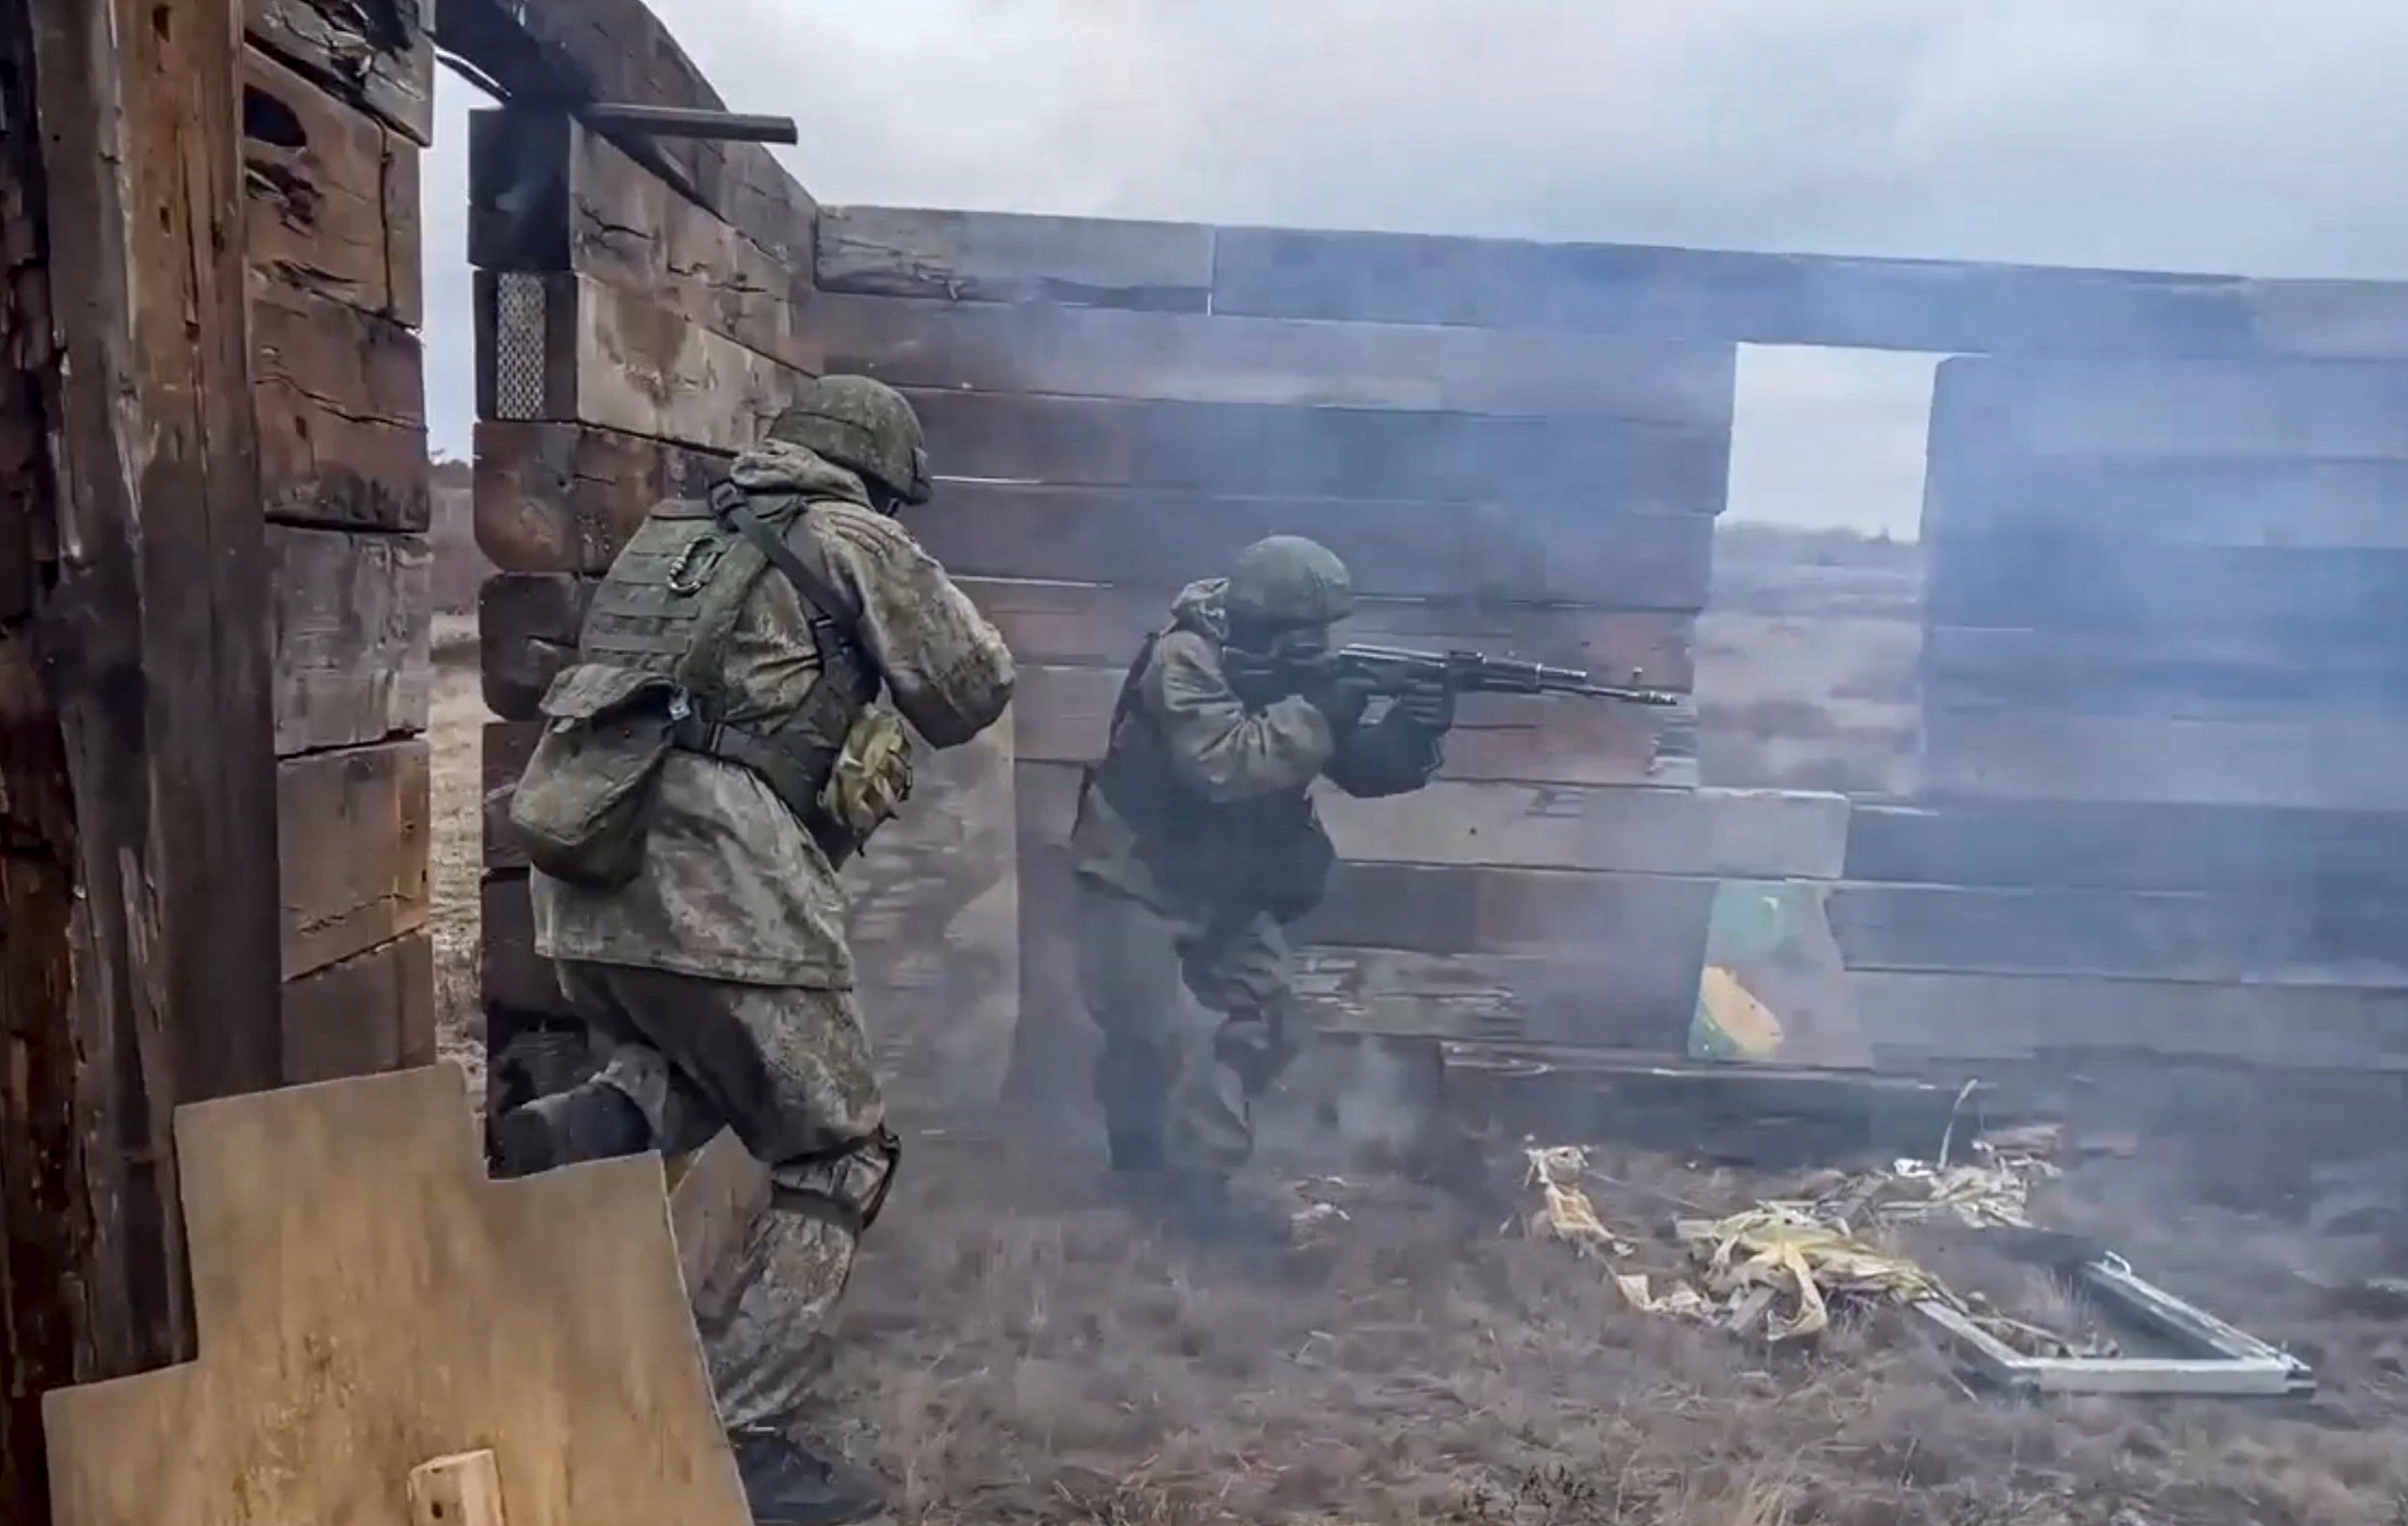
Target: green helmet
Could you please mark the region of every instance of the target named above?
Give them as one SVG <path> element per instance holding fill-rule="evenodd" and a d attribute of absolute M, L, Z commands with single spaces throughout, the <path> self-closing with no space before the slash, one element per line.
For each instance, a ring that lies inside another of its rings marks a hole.
<path fill-rule="evenodd" d="M 1227 580 L 1223 602 L 1233 619 L 1264 625 L 1327 625 L 1348 616 L 1353 607 L 1352 578 L 1342 560 L 1320 543 L 1300 536 L 1274 535 L 1253 543 L 1239 556 Z"/>
<path fill-rule="evenodd" d="M 858 473 L 912 505 L 927 503 L 931 495 L 921 425 L 909 402 L 896 391 L 874 379 L 849 375 L 832 375 L 816 379 L 798 401 L 780 412 L 768 431 L 771 439 L 809 449 L 833 463 Z"/>

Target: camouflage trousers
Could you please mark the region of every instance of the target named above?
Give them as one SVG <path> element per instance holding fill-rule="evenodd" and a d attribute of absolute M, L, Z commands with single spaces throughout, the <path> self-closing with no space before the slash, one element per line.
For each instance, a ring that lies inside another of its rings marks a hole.
<path fill-rule="evenodd" d="M 698 1148 L 725 1126 L 771 1173 L 771 1208 L 755 1219 L 719 1305 L 697 1312 L 722 1422 L 729 1429 L 788 1426 L 807 1399 L 831 1315 L 849 1278 L 860 1237 L 882 1205 L 898 1159 L 862 1022 L 851 992 L 726 983 L 643 967 L 562 961 L 558 967 L 562 992 L 592 1029 L 603 1061 L 594 1080 L 624 1093 L 643 1114 L 657 1148 L 672 1155 Z"/>
<path fill-rule="evenodd" d="M 1264 915 L 1173 917 L 1100 885 L 1081 879 L 1078 898 L 1079 967 L 1083 1002 L 1105 1040 L 1095 1074 L 1095 1094 L 1104 1110 L 1117 1163 L 1155 1156 L 1168 1169 L 1224 1178 L 1243 1166 L 1253 1151 L 1251 1106 L 1294 1055 L 1288 1034 L 1293 961 L 1278 923 Z"/>

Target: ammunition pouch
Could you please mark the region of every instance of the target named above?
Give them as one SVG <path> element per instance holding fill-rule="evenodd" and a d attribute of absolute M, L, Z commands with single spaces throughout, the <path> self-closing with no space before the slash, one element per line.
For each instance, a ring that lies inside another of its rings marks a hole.
<path fill-rule="evenodd" d="M 600 664 L 577 664 L 558 674 L 539 705 L 545 725 L 511 799 L 507 819 L 535 870 L 581 888 L 610 891 L 631 882 L 642 869 L 645 837 L 643 811 L 663 760 L 672 745 L 685 704 L 684 693 L 665 675 Z"/>

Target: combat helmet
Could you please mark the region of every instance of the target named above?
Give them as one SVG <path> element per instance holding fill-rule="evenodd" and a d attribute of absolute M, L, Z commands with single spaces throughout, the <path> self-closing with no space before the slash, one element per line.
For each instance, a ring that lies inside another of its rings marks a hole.
<path fill-rule="evenodd" d="M 1272 627 L 1331 624 L 1353 613 L 1352 578 L 1341 559 L 1323 545 L 1301 536 L 1274 535 L 1256 542 L 1242 552 L 1231 568 L 1223 597 L 1225 608 L 1233 620 Z"/>
<path fill-rule="evenodd" d="M 801 398 L 779 413 L 768 431 L 771 439 L 807 448 L 833 463 L 858 473 L 910 505 L 928 503 L 931 493 L 921 425 L 909 402 L 894 390 L 871 378 L 852 375 L 833 375 L 815 379 Z"/>

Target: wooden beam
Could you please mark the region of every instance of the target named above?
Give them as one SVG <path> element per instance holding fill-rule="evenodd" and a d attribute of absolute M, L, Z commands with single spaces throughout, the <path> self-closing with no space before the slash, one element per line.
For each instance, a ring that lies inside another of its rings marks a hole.
<path fill-rule="evenodd" d="M 814 322 L 807 317 L 810 277 L 692 203 L 600 136 L 559 112 L 490 110 L 471 113 L 469 259 L 487 270 L 585 275 L 692 316 L 710 332 L 799 370 L 818 370 L 820 346 Z"/>
<path fill-rule="evenodd" d="M 1245 546 L 1267 534 L 1302 534 L 1322 541 L 1345 559 L 1358 593 L 1376 597 L 1452 599 L 1613 610 L 1695 612 L 1706 605 L 1712 571 L 1713 519 L 1706 512 L 1655 511 L 1607 499 L 1418 502 L 1349 497 L 1343 482 L 1323 482 L 1336 497 L 1251 497 L 1214 491 L 1187 491 L 944 481 L 930 504 L 907 510 L 905 524 L 949 569 L 965 576 L 1104 584 L 1170 595 L 1192 580 L 1220 575 Z M 1387 486 L 1444 491 L 1445 480 L 1398 480 Z M 1310 420 L 1289 432 L 1300 447 L 1311 436 Z M 1082 462 L 1054 469 L 1078 476 Z"/>
<path fill-rule="evenodd" d="M 598 102 L 725 110 L 725 103 L 642 0 L 443 0 L 437 19 L 439 41 L 499 83 L 508 97 L 528 106 L 564 108 Z M 697 203 L 738 229 L 798 271 L 811 270 L 816 204 L 767 150 L 757 144 L 690 139 L 659 139 L 622 132 L 615 138 L 624 151 L 673 174 Z"/>
<path fill-rule="evenodd" d="M 483 725 L 480 757 L 480 785 L 482 804 L 482 863 L 487 870 L 508 869 L 525 870 L 530 865 L 507 823 L 508 799 L 541 733 L 540 722 L 489 722 Z"/>
<path fill-rule="evenodd" d="M 1703 341 L 1957 352 L 2246 354 L 2258 342 L 2248 283 L 2229 278 L 1597 244 L 1560 244 L 1406 234 L 1225 228 L 1218 232 L 1212 307 L 1215 313 L 1396 323 L 1434 323 L 1668 336 Z"/>
<path fill-rule="evenodd" d="M 1918 769 L 1921 794 L 2030 801 L 2145 802 L 2363 811 L 2408 810 L 2408 721 L 2326 718 L 2309 725 L 2079 716 L 1995 714 L 1940 710 L 1926 712 Z"/>
<path fill-rule="evenodd" d="M 399 324 L 256 273 L 251 280 L 253 373 L 262 500 L 268 517 L 281 523 L 424 532 L 430 525 L 423 357 L 419 339 Z"/>
<path fill-rule="evenodd" d="M 1562 495 L 1568 512 L 1587 504 L 1622 512 L 1719 513 L 1724 498 L 1730 443 L 1727 431 L 1615 421 L 1502 419 L 1441 413 L 1113 400 L 907 390 L 925 425 L 933 470 L 944 476 L 1069 486 L 1130 486 L 1237 497 L 1294 496 L 1473 503 L 1491 501 L 1503 479 L 1529 497 Z"/>
<path fill-rule="evenodd" d="M 2242 463 L 2266 459 L 2394 462 L 2408 459 L 2408 364 L 2253 359 L 2221 361 L 2134 360 L 2042 364 L 1960 357 L 1940 363 L 1935 374 L 1930 450 L 1937 458 L 1966 443 L 2045 458 L 2167 459 Z"/>
<path fill-rule="evenodd" d="M 1996 974 L 2062 974 L 2205 982 L 2258 987 L 2312 985 L 2408 990 L 2408 918 L 2394 904 L 2301 895 L 2293 890 L 2237 886 L 2220 893 L 1845 885 L 1830 895 L 1830 920 L 1848 968 Z"/>
<path fill-rule="evenodd" d="M 2082 534 L 2006 534 L 1936 538 L 1929 547 L 1927 606 L 1933 624 L 2144 633 L 2215 631 L 2234 633 L 2318 632 L 2378 644 L 2397 631 L 2397 612 L 2408 605 L 2408 550 L 2233 548 L 2129 542 L 2099 527 Z"/>
<path fill-rule="evenodd" d="M 433 142 L 434 49 L 428 27 L 428 5 L 421 0 L 249 0 L 245 21 L 250 40 L 346 100 L 359 104 L 421 146 Z"/>
<path fill-rule="evenodd" d="M 2074 976 L 1856 972 L 1847 976 L 1848 995 L 1881 1069 L 1896 1069 L 1952 1060 L 2027 1060 L 2042 1054 L 2069 1057 L 2131 1054 L 2154 1059 L 2237 1062 L 2273 1069 L 2408 1070 L 2408 992 L 2333 987 L 2267 987 Z"/>
<path fill-rule="evenodd" d="M 488 1010 L 502 1008 L 522 1016 L 576 1022 L 576 1013 L 561 993 L 552 962 L 535 953 L 527 873 L 523 870 L 487 873 L 481 890 L 482 1002 Z"/>
<path fill-rule="evenodd" d="M 725 471 L 727 457 L 641 437 L 575 425 L 479 422 L 475 429 L 476 528 L 479 550 L 504 572 L 601 574 L 654 505 L 670 498 L 699 498 Z"/>
<path fill-rule="evenodd" d="M 559 671 L 574 660 L 578 636 L 595 582 L 562 574 L 501 574 L 485 579 L 479 599 L 482 697 L 487 708 L 505 721 L 537 720 L 537 704 Z"/>
<path fill-rule="evenodd" d="M 2230 610 L 2230 626 L 2156 627 L 2141 633 L 1933 626 L 1926 631 L 1921 665 L 1923 704 L 1939 709 L 2307 723 L 2341 716 L 2408 718 L 2408 656 L 2390 630 L 2377 632 L 2372 608 L 2362 607 L 2361 631 L 2344 636 L 2311 630 L 2252 630 L 2242 610 Z"/>
<path fill-rule="evenodd" d="M 192 1337 L 169 1118 L 178 1103 L 277 1085 L 283 1075 L 267 585 L 247 365 L 238 130 L 239 22 L 226 0 L 136 6 L 123 0 L 55 0 L 34 18 L 50 268 L 74 273 L 52 287 L 52 321 L 64 345 L 51 452 L 59 467 L 56 582 L 34 615 L 45 680 L 64 722 L 78 830 L 73 984 L 17 1022 L 74 1052 L 77 1135 L 90 1143 L 76 1176 L 44 1210 L 71 1223 L 67 1286 L 45 1309 L 69 1335 L 77 1380 L 129 1373 L 190 1353 Z"/>
<path fill-rule="evenodd" d="M 1358 600 L 1354 613 L 1338 630 L 1346 639 L 1439 649 L 1469 648 L 1587 669 L 1624 679 L 1636 668 L 1650 685 L 1685 690 L 1691 686 L 1693 615 L 1678 612 L 1638 612 L 1375 597 Z M 1170 592 L 1101 585 L 959 577 L 959 581 L 1026 664 L 1108 668 L 1127 664 L 1145 635 L 1169 619 Z"/>
<path fill-rule="evenodd" d="M 436 1057 L 432 933 L 422 929 L 296 978 L 285 985 L 282 1013 L 288 1084 L 300 1084 L 376 1074 L 433 1063 Z"/>
<path fill-rule="evenodd" d="M 1696 782 L 1695 722 L 1690 706 L 1655 708 L 1563 699 L 1507 699 L 1500 696 L 1472 696 L 1459 707 L 1459 724 L 1447 740 L 1441 777 L 1535 783 L 1690 785 Z M 1021 668 L 1015 704 L 1020 756 L 1026 761 L 1091 762 L 1101 755 L 1112 703 L 1124 675 L 1121 669 L 1037 667 Z"/>
<path fill-rule="evenodd" d="M 1527 416 L 1598 416 L 1727 430 L 1732 419 L 1736 365 L 1734 347 L 1449 327 L 1302 322 L 1183 313 L 831 295 L 814 310 L 834 368 L 869 374 L 895 385 L 1174 401 L 1392 409 Z"/>
<path fill-rule="evenodd" d="M 648 297 L 571 275 L 479 272 L 477 277 L 479 417 L 494 422 L 585 423 L 709 450 L 733 451 L 750 447 L 808 381 L 808 374 L 741 346 Z"/>
<path fill-rule="evenodd" d="M 993 303 L 1022 303 L 1201 313 L 1209 309 L 1215 231 L 1195 225 L 879 207 L 822 207 L 816 264 L 816 283 L 823 291 Z"/>
<path fill-rule="evenodd" d="M 324 93 L 317 85 L 261 51 L 245 49 L 242 90 L 242 146 L 246 197 L 246 240 L 249 264 L 290 286 L 414 328 L 422 321 L 418 145 Z"/>
<path fill-rule="evenodd" d="M 428 926 L 432 912 L 428 867 L 430 751 L 425 740 L 314 753 L 285 761 L 278 770 L 284 918 L 283 975 L 287 982 Z"/>
<path fill-rule="evenodd" d="M 2111 535 L 2127 544 L 2249 548 L 2408 550 L 2408 461 L 2317 461 L 2294 459 L 2162 459 L 2044 458 L 2016 451 L 2001 437 L 1948 442 L 1928 460 L 1922 529 L 1927 541 L 1974 540 L 2003 534 Z"/>
<path fill-rule="evenodd" d="M 431 693 L 429 554 L 424 537 L 346 533 L 271 527 L 266 547 L 278 658 L 273 681 L 275 751 L 280 756 L 331 748 L 353 747 L 427 729 Z"/>
<path fill-rule="evenodd" d="M 1984 886 L 2050 886 L 2168 890 L 2233 890 L 2278 892 L 2293 898 L 2389 898 L 2408 891 L 2408 817 L 2388 813 L 2121 803 L 2033 802 L 1960 803 L 1942 806 L 1858 803 L 1852 812 L 1844 876 L 1851 881 Z"/>

